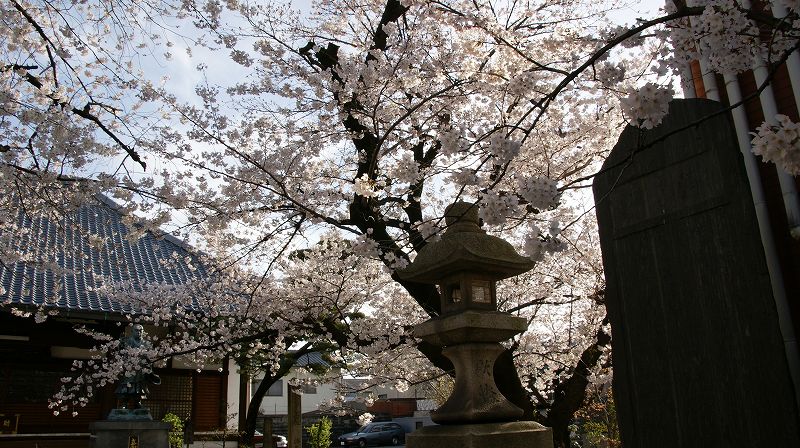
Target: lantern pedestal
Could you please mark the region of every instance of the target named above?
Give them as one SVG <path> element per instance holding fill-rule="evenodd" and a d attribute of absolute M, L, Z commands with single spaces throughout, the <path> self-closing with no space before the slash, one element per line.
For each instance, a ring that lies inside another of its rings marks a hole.
<path fill-rule="evenodd" d="M 168 438 L 171 424 L 159 421 L 95 421 L 88 426 L 91 433 L 89 447 L 94 448 L 165 448 L 169 447 Z"/>
<path fill-rule="evenodd" d="M 527 329 L 527 320 L 497 311 L 479 311 L 469 310 L 459 314 L 432 319 L 416 326 L 414 330 L 414 335 L 434 345 L 445 347 L 442 353 L 453 362 L 455 370 L 455 383 L 453 392 L 447 401 L 438 409 L 431 414 L 432 421 L 441 424 L 453 424 L 513 421 L 519 419 L 524 411 L 508 401 L 498 390 L 495 383 L 493 369 L 496 359 L 506 349 L 498 342 L 506 340 Z"/>
<path fill-rule="evenodd" d="M 553 448 L 552 431 L 536 422 L 524 422 L 492 423 L 461 425 L 426 426 L 406 435 L 406 448 L 483 448 L 492 447 L 515 448 Z"/>
<path fill-rule="evenodd" d="M 508 401 L 498 390 L 494 380 L 493 369 L 496 359 L 506 349 L 498 343 L 469 343 L 446 347 L 442 353 L 453 362 L 456 373 L 455 385 L 451 395 L 445 403 L 435 411 L 431 412 L 431 417 L 434 422 L 441 424 L 450 424 L 488 422 L 505 422 L 517 420 L 524 414 L 523 410 Z"/>

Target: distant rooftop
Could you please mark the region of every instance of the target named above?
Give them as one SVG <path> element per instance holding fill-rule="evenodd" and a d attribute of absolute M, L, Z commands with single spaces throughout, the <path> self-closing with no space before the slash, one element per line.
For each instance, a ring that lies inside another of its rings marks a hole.
<path fill-rule="evenodd" d="M 310 352 L 299 357 L 295 365 L 295 366 L 299 367 L 314 366 L 326 367 L 331 366 L 329 362 L 325 360 L 320 352 Z"/>
<path fill-rule="evenodd" d="M 72 225 L 67 225 L 66 218 L 60 223 L 41 217 L 32 219 L 21 214 L 17 226 L 30 230 L 16 235 L 2 235 L 2 244 L 8 244 L 24 254 L 55 254 L 55 260 L 41 260 L 47 262 L 53 262 L 66 271 L 58 274 L 36 262 L 18 261 L 12 264 L 0 265 L 0 303 L 32 306 L 47 305 L 70 311 L 113 313 L 124 313 L 133 311 L 132 305 L 119 303 L 98 294 L 93 289 L 101 283 L 127 281 L 133 282 L 134 287 L 151 283 L 174 285 L 184 284 L 191 280 L 204 278 L 208 275 L 198 256 L 185 244 L 172 236 L 158 237 L 148 231 L 133 244 L 128 240 L 129 230 L 123 223 L 119 207 L 107 197 L 98 196 L 96 202 L 83 205 L 71 216 Z M 90 246 L 90 240 L 99 238 L 106 242 L 98 249 Z M 57 274 L 62 288 L 57 289 Z"/>

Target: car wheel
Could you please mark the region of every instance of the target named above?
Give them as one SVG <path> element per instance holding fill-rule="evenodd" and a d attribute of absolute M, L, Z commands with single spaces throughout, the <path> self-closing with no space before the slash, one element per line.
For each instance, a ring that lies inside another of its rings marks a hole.
<path fill-rule="evenodd" d="M 358 446 L 362 448 L 367 446 L 366 440 L 362 439 L 358 441 Z"/>
<path fill-rule="evenodd" d="M 391 444 L 394 445 L 398 445 L 399 443 L 399 438 L 397 436 L 393 436 L 391 440 Z"/>

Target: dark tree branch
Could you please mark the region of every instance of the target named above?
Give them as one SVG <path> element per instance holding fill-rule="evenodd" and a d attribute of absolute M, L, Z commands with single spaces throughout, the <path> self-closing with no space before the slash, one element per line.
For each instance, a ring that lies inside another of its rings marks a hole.
<path fill-rule="evenodd" d="M 600 359 L 604 348 L 611 343 L 611 335 L 603 331 L 603 326 L 609 322 L 606 316 L 596 334 L 595 343 L 586 348 L 582 353 L 580 358 L 574 367 L 570 376 L 556 385 L 554 400 L 546 416 L 542 420 L 543 424 L 552 428 L 556 448 L 569 448 L 569 432 L 568 427 L 575 414 L 582 405 L 586 397 L 586 389 L 589 383 L 590 370 L 595 367 Z"/>
<path fill-rule="evenodd" d="M 82 110 L 71 106 L 68 102 L 50 97 L 61 107 L 69 110 L 80 117 L 92 122 L 107 136 L 119 145 L 128 155 L 133 160 L 141 165 L 143 169 L 146 169 L 146 163 L 142 161 L 137 152 L 132 148 L 126 144 L 95 115 L 89 112 L 89 103 Z M 55 63 L 50 48 L 56 49 L 56 47 L 41 27 L 31 15 L 15 0 L 10 0 L 15 8 L 34 29 L 39 36 L 44 40 L 54 75 L 54 82 L 58 82 L 55 77 L 56 69 Z M 41 90 L 43 84 L 37 77 L 27 72 L 25 76 L 28 83 Z M 69 65 L 65 60 L 65 65 Z"/>

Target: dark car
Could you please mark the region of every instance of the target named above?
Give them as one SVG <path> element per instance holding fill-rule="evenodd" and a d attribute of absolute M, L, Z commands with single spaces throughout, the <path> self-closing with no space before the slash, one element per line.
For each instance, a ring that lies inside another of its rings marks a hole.
<path fill-rule="evenodd" d="M 399 424 L 390 422 L 374 422 L 363 426 L 354 432 L 345 434 L 339 437 L 340 446 L 355 446 L 364 447 L 370 445 L 397 445 L 405 441 L 405 432 Z"/>

